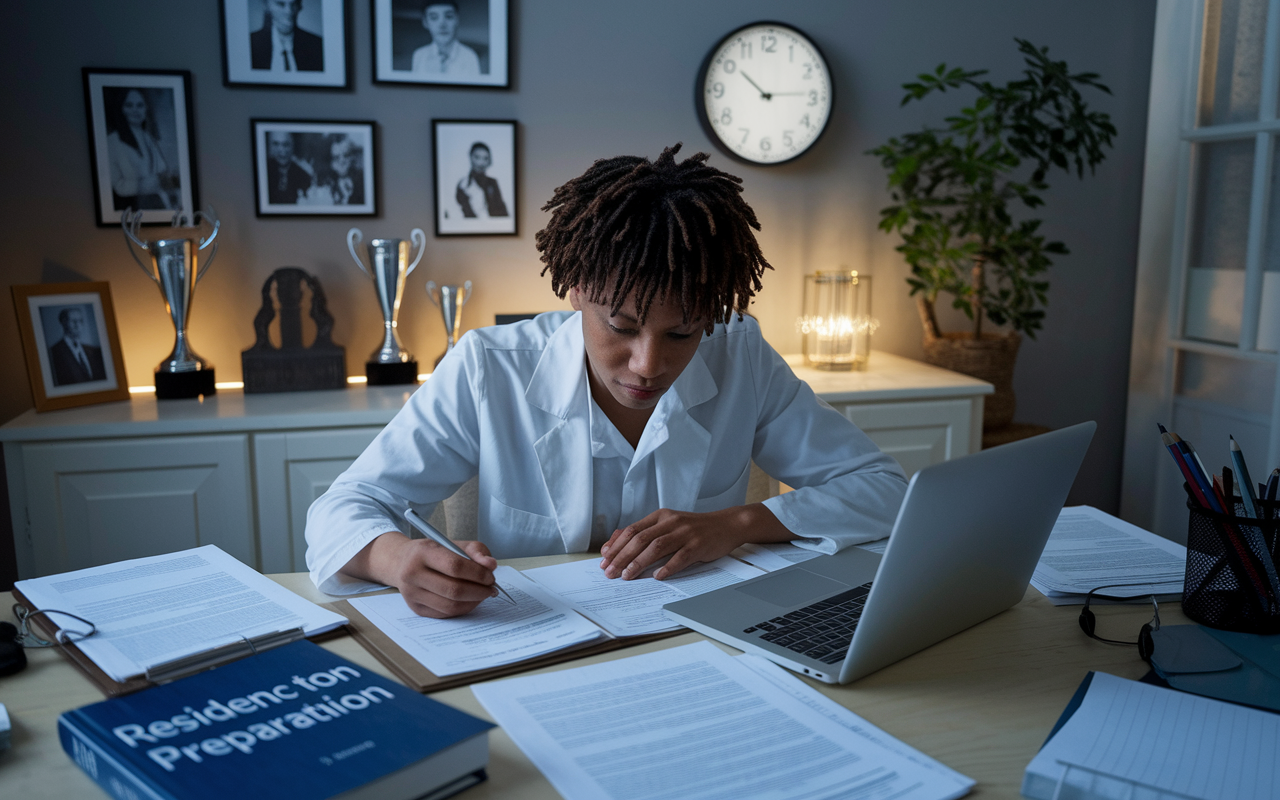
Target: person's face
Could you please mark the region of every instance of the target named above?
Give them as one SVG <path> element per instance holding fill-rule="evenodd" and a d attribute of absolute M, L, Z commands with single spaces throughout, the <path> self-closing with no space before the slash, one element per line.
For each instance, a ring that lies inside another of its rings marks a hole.
<path fill-rule="evenodd" d="M 426 6 L 423 18 L 423 25 L 431 34 L 433 42 L 439 47 L 446 46 L 454 40 L 458 24 L 458 17 L 456 8 L 452 5 L 440 4 Z"/>
<path fill-rule="evenodd" d="M 575 288 L 569 291 L 572 308 L 582 311 L 583 329 L 589 378 L 598 403 L 602 389 L 624 408 L 636 410 L 652 409 L 692 360 L 700 343 L 704 326 L 700 320 L 684 321 L 679 302 L 661 298 L 654 300 L 643 323 L 639 323 L 634 295 L 628 296 L 617 314 L 611 316 L 609 304 L 590 301 L 586 294 Z"/>
<path fill-rule="evenodd" d="M 84 333 L 85 322 L 83 312 L 78 309 L 71 309 L 66 315 L 63 324 L 64 336 L 74 341 L 80 341 Z"/>
<path fill-rule="evenodd" d="M 490 152 L 485 148 L 477 148 L 471 151 L 470 156 L 471 166 L 472 172 L 483 175 L 492 163 Z"/>
<path fill-rule="evenodd" d="M 287 165 L 293 157 L 293 142 L 290 134 L 274 132 L 268 134 L 268 148 L 270 157 L 281 166 Z"/>
<path fill-rule="evenodd" d="M 331 148 L 331 167 L 336 175 L 345 177 L 349 173 L 353 160 L 351 149 L 345 142 L 335 142 Z"/>
<path fill-rule="evenodd" d="M 282 35 L 288 35 L 293 32 L 297 17 L 300 10 L 301 0 L 266 0 L 266 8 L 275 29 Z"/>
<path fill-rule="evenodd" d="M 127 93 L 122 105 L 122 112 L 129 125 L 139 127 L 145 123 L 147 112 L 147 103 L 141 93 L 136 90 L 132 90 Z"/>

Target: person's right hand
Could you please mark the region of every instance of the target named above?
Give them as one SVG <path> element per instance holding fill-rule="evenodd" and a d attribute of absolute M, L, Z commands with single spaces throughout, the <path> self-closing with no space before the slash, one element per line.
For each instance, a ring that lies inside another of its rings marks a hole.
<path fill-rule="evenodd" d="M 475 541 L 459 542 L 459 546 L 474 560 L 469 561 L 426 539 L 410 539 L 399 533 L 393 532 L 378 537 L 342 570 L 354 576 L 393 586 L 399 589 L 406 603 L 417 615 L 435 618 L 448 618 L 466 614 L 486 599 L 497 594 L 493 572 L 497 565 L 484 544 Z"/>

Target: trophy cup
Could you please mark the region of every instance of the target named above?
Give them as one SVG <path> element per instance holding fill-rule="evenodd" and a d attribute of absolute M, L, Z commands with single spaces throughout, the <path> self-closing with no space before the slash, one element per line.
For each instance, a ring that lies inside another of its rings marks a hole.
<path fill-rule="evenodd" d="M 401 345 L 397 331 L 397 318 L 406 277 L 416 267 L 425 251 L 426 237 L 422 229 L 416 228 L 411 231 L 410 239 L 418 248 L 417 256 L 409 263 L 409 243 L 401 239 L 371 239 L 366 245 L 371 268 L 366 268 L 356 249 L 364 234 L 357 228 L 351 228 L 347 236 L 348 249 L 360 269 L 373 279 L 384 321 L 383 343 L 374 351 L 366 365 L 367 385 L 382 385 L 416 383 L 418 372 L 417 360 Z"/>
<path fill-rule="evenodd" d="M 472 282 L 468 280 L 461 286 L 438 285 L 431 281 L 427 281 L 426 288 L 429 298 L 441 311 L 447 339 L 446 350 L 434 361 L 433 370 L 456 344 L 457 331 L 461 324 L 461 310 L 472 295 Z"/>
<path fill-rule="evenodd" d="M 165 238 L 142 240 L 138 234 L 143 212 L 127 209 L 122 212 L 122 226 L 131 255 L 143 270 L 159 287 L 177 335 L 173 350 L 155 370 L 156 398 L 161 399 L 187 398 L 216 393 L 214 367 L 194 352 L 189 343 L 187 328 L 195 286 L 211 264 L 217 249 L 216 239 L 221 225 L 211 208 L 203 212 L 196 212 L 189 220 L 179 212 L 174 217 Z M 141 259 L 132 244 L 149 254 L 150 267 Z M 200 236 L 205 225 L 210 229 L 207 236 Z M 202 253 L 211 247 L 206 257 Z"/>

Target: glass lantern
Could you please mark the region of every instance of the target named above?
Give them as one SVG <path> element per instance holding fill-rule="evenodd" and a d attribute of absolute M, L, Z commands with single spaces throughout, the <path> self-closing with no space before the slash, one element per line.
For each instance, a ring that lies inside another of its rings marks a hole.
<path fill-rule="evenodd" d="M 805 276 L 803 315 L 797 321 L 797 329 L 802 335 L 802 351 L 807 364 L 819 369 L 838 371 L 866 368 L 870 347 L 870 336 L 880 324 L 870 313 L 871 292 L 870 277 L 853 270 L 821 271 Z"/>

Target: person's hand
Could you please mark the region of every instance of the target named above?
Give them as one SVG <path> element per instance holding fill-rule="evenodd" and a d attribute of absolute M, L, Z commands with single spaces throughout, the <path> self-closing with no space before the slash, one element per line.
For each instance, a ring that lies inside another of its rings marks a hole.
<path fill-rule="evenodd" d="M 601 566 L 607 577 L 629 580 L 640 576 L 646 568 L 665 557 L 671 558 L 654 573 L 655 579 L 662 580 L 695 563 L 715 561 L 745 542 L 774 542 L 791 540 L 794 536 L 764 505 L 757 503 L 704 513 L 685 512 L 660 509 L 623 529 L 617 530 L 601 548 Z"/>
<path fill-rule="evenodd" d="M 409 608 L 419 615 L 438 619 L 458 616 L 468 613 L 484 600 L 497 594 L 493 572 L 497 565 L 484 544 L 476 541 L 459 542 L 459 546 L 474 560 L 469 561 L 426 539 L 410 539 L 402 534 L 393 532 L 378 537 L 342 570 L 347 574 L 398 588 Z"/>

